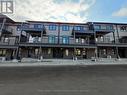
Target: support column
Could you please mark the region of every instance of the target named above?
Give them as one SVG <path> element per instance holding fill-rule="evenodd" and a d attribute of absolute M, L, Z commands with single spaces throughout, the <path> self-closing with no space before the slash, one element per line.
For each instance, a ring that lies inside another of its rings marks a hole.
<path fill-rule="evenodd" d="M 60 22 L 58 25 L 58 44 L 60 44 Z"/>
<path fill-rule="evenodd" d="M 18 46 L 16 50 L 16 59 L 18 59 L 19 55 L 19 45 L 21 41 L 21 39 L 23 28 L 23 22 L 21 25 L 21 32 L 19 36 L 18 45 Z"/>
<path fill-rule="evenodd" d="M 73 60 L 77 59 L 76 58 L 76 48 L 74 46 L 74 51 Z M 76 44 L 76 42 L 75 31 L 73 31 L 74 33 L 74 37 L 73 35 L 74 39 L 74 44 Z M 75 27 L 74 25 L 73 28 Z"/>
<path fill-rule="evenodd" d="M 115 34 L 113 30 L 113 35 L 115 45 L 116 43 L 115 38 Z"/>
<path fill-rule="evenodd" d="M 94 35 L 95 45 L 96 45 L 95 52 L 95 59 L 98 59 L 98 48 L 96 40 L 96 33 L 93 28 Z"/>
<path fill-rule="evenodd" d="M 120 39 L 118 30 L 118 26 L 116 24 L 117 35 L 118 39 L 118 43 L 120 43 L 119 39 Z"/>
<path fill-rule="evenodd" d="M 42 52 L 42 46 L 40 44 L 39 52 L 39 56 L 40 54 L 39 58 L 42 62 L 43 57 Z M 43 24 L 43 28 L 41 32 L 41 43 L 42 45 L 43 33 L 44 29 L 44 25 Z"/>
<path fill-rule="evenodd" d="M 118 48 L 116 45 L 116 58 L 119 59 L 120 58 Z M 117 35 L 118 39 L 118 43 L 120 43 L 119 39 L 120 39 L 118 31 L 118 28 L 116 24 Z"/>

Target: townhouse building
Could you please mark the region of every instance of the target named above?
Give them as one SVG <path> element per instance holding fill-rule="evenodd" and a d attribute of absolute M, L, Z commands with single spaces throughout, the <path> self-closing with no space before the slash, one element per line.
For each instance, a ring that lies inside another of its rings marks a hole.
<path fill-rule="evenodd" d="M 97 22 L 77 23 L 54 22 L 38 21 L 37 21 L 15 22 L 15 21 L 5 15 L 0 15 L 0 58 L 3 60 L 21 59 L 24 58 L 35 58 L 39 59 L 41 58 L 50 59 L 54 58 L 67 59 L 89 59 L 93 57 L 98 58 L 127 58 L 127 24 L 123 23 Z"/>

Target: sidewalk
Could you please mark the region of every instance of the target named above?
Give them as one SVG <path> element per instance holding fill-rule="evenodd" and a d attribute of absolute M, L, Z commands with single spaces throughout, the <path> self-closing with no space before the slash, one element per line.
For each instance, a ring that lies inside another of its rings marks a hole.
<path fill-rule="evenodd" d="M 39 60 L 30 60 L 30 59 L 25 61 L 25 60 L 21 62 L 12 61 L 8 61 L 0 62 L 0 67 L 31 67 L 36 66 L 34 67 L 39 66 L 81 66 L 96 65 L 127 65 L 127 59 L 116 60 L 114 59 L 109 59 L 105 58 L 107 59 L 100 59 L 95 62 L 96 61 L 91 61 L 90 59 L 88 60 L 89 59 L 85 60 L 73 60 L 59 59 L 43 59 L 41 63 Z"/>

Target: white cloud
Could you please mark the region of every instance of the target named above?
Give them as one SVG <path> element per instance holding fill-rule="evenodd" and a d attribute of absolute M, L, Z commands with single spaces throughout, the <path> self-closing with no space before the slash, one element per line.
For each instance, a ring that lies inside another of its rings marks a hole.
<path fill-rule="evenodd" d="M 113 13 L 113 16 L 124 17 L 126 17 L 127 15 L 127 7 L 124 7 L 118 10 L 118 11 Z"/>
<path fill-rule="evenodd" d="M 31 20 L 46 21 L 55 21 L 59 22 L 57 21 L 72 22 L 83 22 L 87 20 L 88 13 L 88 9 L 95 3 L 95 0 L 79 0 L 79 2 L 71 2 L 74 0 L 65 0 L 61 3 L 57 3 L 53 1 L 55 0 L 15 0 L 15 4 L 14 13 L 12 14 L 7 15 L 9 16 L 13 19 L 17 21 L 27 20 Z M 83 15 L 80 14 L 83 13 Z M 58 1 L 60 0 L 56 0 Z"/>

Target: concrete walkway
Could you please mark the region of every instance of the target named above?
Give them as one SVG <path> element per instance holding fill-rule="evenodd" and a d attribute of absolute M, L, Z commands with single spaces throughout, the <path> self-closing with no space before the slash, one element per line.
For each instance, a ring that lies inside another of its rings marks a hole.
<path fill-rule="evenodd" d="M 119 64 L 123 65 L 127 65 L 127 59 L 119 59 L 121 60 L 112 59 L 102 58 L 104 59 L 99 59 L 96 61 L 91 61 L 90 59 L 88 60 L 89 59 L 85 60 L 74 60 L 58 59 L 43 59 L 42 61 L 35 59 L 24 59 L 20 62 L 15 61 L 17 60 L 9 61 L 0 62 L 0 67 L 26 67 L 41 66 L 80 66 L 95 65 L 121 65 Z"/>

